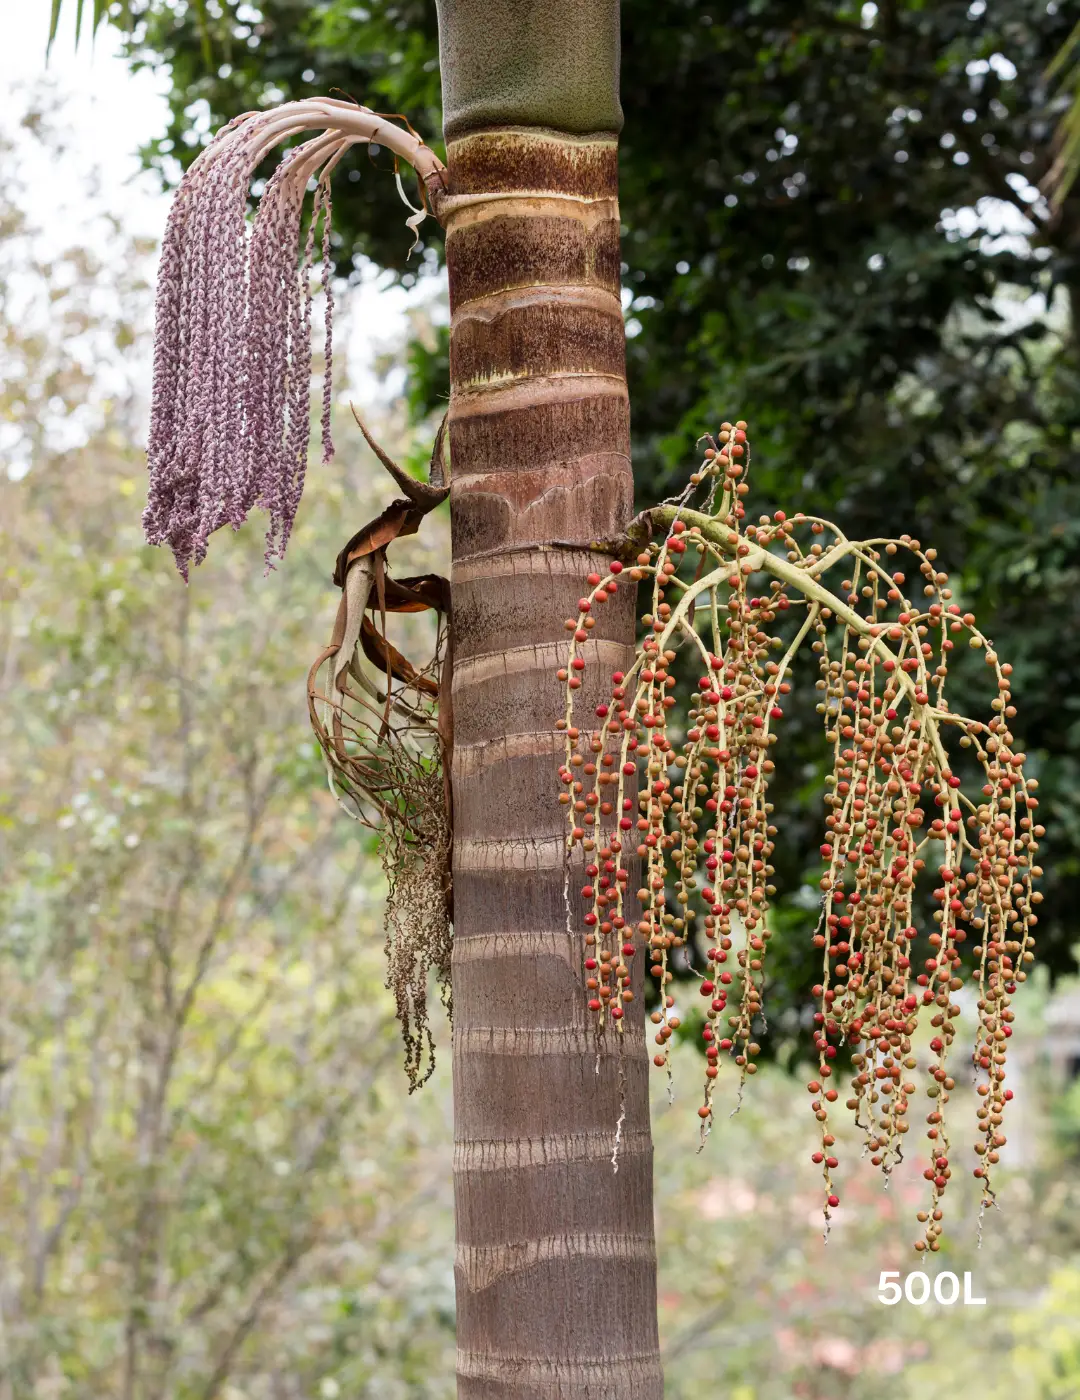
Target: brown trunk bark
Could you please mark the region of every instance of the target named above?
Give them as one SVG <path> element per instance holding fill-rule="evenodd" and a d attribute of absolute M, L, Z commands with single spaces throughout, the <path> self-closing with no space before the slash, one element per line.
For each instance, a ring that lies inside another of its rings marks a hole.
<path fill-rule="evenodd" d="M 616 137 L 503 126 L 470 131 L 448 141 L 447 259 L 451 302 L 451 402 L 454 670 L 455 931 L 453 965 L 458 1394 L 465 1400 L 657 1399 L 663 1394 L 657 1342 L 651 1146 L 640 984 L 621 1046 L 610 1032 L 597 1052 L 582 990 L 579 870 L 571 872 L 572 935 L 564 895 L 565 816 L 557 797 L 563 686 L 555 676 L 588 571 L 604 562 L 586 551 L 552 547 L 553 540 L 587 543 L 621 534 L 633 510 L 620 276 Z M 629 587 L 607 606 L 586 646 L 586 702 L 599 703 L 601 685 L 631 657 L 634 600 Z M 625 1107 L 617 1174 L 611 1163 L 621 1100 Z"/>

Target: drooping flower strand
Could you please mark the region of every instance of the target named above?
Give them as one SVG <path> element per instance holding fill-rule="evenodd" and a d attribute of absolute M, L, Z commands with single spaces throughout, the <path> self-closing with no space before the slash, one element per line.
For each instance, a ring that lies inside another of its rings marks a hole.
<path fill-rule="evenodd" d="M 319 219 L 322 287 L 326 297 L 322 423 L 324 462 L 332 451 L 329 424 L 332 395 L 332 322 L 329 178 L 350 145 L 377 141 L 414 166 L 434 207 L 442 200 L 443 167 L 415 134 L 356 104 L 318 98 L 238 117 L 217 135 L 186 171 L 172 204 L 163 241 L 156 306 L 155 351 L 148 461 L 150 480 L 143 527 L 150 543 L 170 545 L 183 577 L 204 558 L 210 533 L 226 524 L 238 528 L 254 505 L 270 511 L 265 561 L 283 555 L 303 489 L 310 424 L 312 270 Z M 253 172 L 278 144 L 312 128 L 322 133 L 289 150 L 268 181 L 250 232 L 246 214 Z M 302 249 L 303 210 L 308 187 L 314 187 L 313 210 Z"/>
<path fill-rule="evenodd" d="M 1008 676 L 971 614 L 962 612 L 932 551 L 911 538 L 850 542 L 828 521 L 781 511 L 744 525 L 748 452 L 744 423 L 725 424 L 682 496 L 646 514 L 662 531 L 629 568 L 630 581 L 652 585 L 645 635 L 631 669 L 612 677 L 611 700 L 597 707 L 598 733 L 583 728 L 574 711 L 595 611 L 626 579 L 621 563 L 589 577 L 559 678 L 565 686 L 563 800 L 569 815 L 568 849 L 585 848 L 586 987 L 598 1034 L 612 1022 L 620 1032 L 634 946 L 646 951 L 660 992 L 654 1062 L 669 1069 L 669 1044 L 676 1026 L 669 962 L 703 916 L 708 966 L 702 978 L 706 1072 L 700 1119 L 707 1134 L 722 1057 L 736 1061 L 740 1092 L 760 1050 L 775 828 L 768 792 L 792 659 L 807 638 L 820 663 L 820 705 L 834 762 L 827 786 L 821 917 L 812 937 L 823 958 L 813 1030 L 818 1064 L 808 1087 L 821 1141 L 812 1158 L 823 1170 L 826 1222 L 840 1203 L 832 1174 L 839 1166 L 829 1112 L 840 1096 L 833 1074 L 840 1045 L 850 1045 L 854 1072 L 848 1101 L 874 1164 L 888 1174 L 902 1158 L 916 1096 L 914 1038 L 922 1012 L 931 1022 L 926 1175 L 931 1195 L 917 1249 L 939 1248 L 943 1196 L 953 1172 L 944 1111 L 955 1085 L 948 1063 L 960 1009 L 952 997 L 963 985 L 963 945 L 977 939 L 980 1027 L 973 1060 L 988 1080 L 980 1085 L 979 1177 L 986 1201 L 994 1199 L 989 1176 L 1004 1144 L 1005 1044 L 1011 1033 L 1010 999 L 1033 953 L 1038 798 L 1007 724 L 1014 716 Z M 961 639 L 984 653 L 998 683 L 988 722 L 956 715 L 945 697 L 949 655 Z M 635 831 L 643 869 L 637 930 L 624 924 L 625 858 Z M 673 663 L 687 646 L 702 667 L 683 724 L 675 708 Z M 950 734 L 983 771 L 982 801 L 966 797 L 944 742 Z M 919 965 L 916 890 L 924 873 L 935 876 L 937 912 Z M 913 602 L 900 567 L 906 555 L 923 575 L 922 602 Z M 636 817 L 625 787 L 641 769 Z M 698 490 L 706 497 L 705 513 L 689 506 Z M 822 580 L 847 570 L 835 592 Z M 754 581 L 771 574 L 766 592 Z"/>
<path fill-rule="evenodd" d="M 854 1108 L 887 1102 L 876 1124 L 868 1122 L 867 1146 L 887 1172 L 898 1158 L 914 1084 L 901 1073 L 915 1068 L 911 1042 L 919 1005 L 933 1006 L 931 1110 L 928 1116 L 930 1209 L 919 1214 L 928 1231 L 916 1247 L 938 1249 L 942 1197 L 952 1173 L 944 1108 L 955 1085 L 946 1063 L 960 1009 L 951 996 L 962 986 L 960 945 L 967 941 L 966 921 L 981 928 L 974 872 L 961 873 L 962 861 L 976 852 L 964 834 L 962 805 L 969 807 L 968 825 L 980 830 L 981 845 L 989 843 L 990 807 L 976 808 L 959 794 L 960 783 L 935 736 L 933 720 L 961 728 L 960 747 L 970 747 L 980 733 L 1001 727 L 997 717 L 986 725 L 950 715 L 945 698 L 946 657 L 955 644 L 952 634 L 967 632 L 973 647 L 988 647 L 971 614 L 961 614 L 930 551 L 922 552 L 917 541 L 901 540 L 920 560 L 925 596 L 935 598 L 921 613 L 897 591 L 904 575 L 875 569 L 873 586 L 862 589 L 871 602 L 867 635 L 857 641 L 865 656 L 854 656 L 850 629 L 844 630 L 844 660 L 825 664 L 823 685 L 834 701 L 831 734 L 838 756 L 829 823 L 833 844 L 822 847 L 832 866 L 821 884 L 844 909 L 830 914 L 834 957 L 860 947 L 833 970 L 845 978 L 868 957 L 865 1003 L 857 1004 L 853 985 L 863 974 L 855 972 L 841 1001 L 836 1003 L 827 960 L 818 1041 L 825 1054 L 829 1032 L 855 1043 L 865 1028 L 872 1054 L 855 1056 Z M 933 955 L 913 978 L 908 950 L 913 936 L 911 890 L 932 842 L 940 842 L 937 928 L 928 938 Z M 1024 875 L 1012 892 L 1019 900 L 1012 953 L 1027 955 L 1030 938 L 1030 878 L 1040 872 L 1027 855 L 1001 850 Z M 879 659 L 871 643 L 882 589 L 901 610 L 887 637 L 899 644 L 895 658 Z M 979 1151 L 995 1153 L 1004 1101 L 1011 1095 L 996 1078 L 982 1092 L 998 1091 L 997 1113 L 981 1112 L 990 1140 Z M 995 802 L 1016 787 L 1024 756 L 1014 754 L 1010 774 L 990 774 L 983 793 Z M 1035 853 L 1028 808 L 1038 805 L 1030 782 L 1024 797 L 1025 816 L 1014 819 Z M 895 676 L 908 677 L 914 705 L 896 725 L 902 689 Z M 844 863 L 855 863 L 856 889 L 842 893 Z M 992 708 L 1007 707 L 1008 679 L 999 673 L 999 695 Z M 927 823 L 923 805 L 927 793 L 941 813 Z M 986 912 L 1001 925 L 1012 917 L 992 903 Z M 975 1168 L 992 1200 L 986 1165 Z M 1009 995 L 999 978 L 995 994 L 1003 1000 Z M 998 666 L 992 650 L 987 651 L 989 665 Z M 871 564 L 881 557 L 869 546 Z"/>
<path fill-rule="evenodd" d="M 619 774 L 634 773 L 634 756 L 645 763 L 637 824 L 645 870 L 639 895 L 643 914 L 637 930 L 651 951 L 652 971 L 666 994 L 669 951 L 683 945 L 695 912 L 690 903 L 700 810 L 690 798 L 709 793 L 708 764 L 716 763 L 717 796 L 707 797 L 712 825 L 704 841 L 710 875 L 721 864 L 714 852 L 722 848 L 728 861 L 744 861 L 759 883 L 775 830 L 754 832 L 767 824 L 765 777 L 774 765 L 766 757 L 760 767 L 740 761 L 748 754 L 755 756 L 773 741 L 767 727 L 780 713 L 769 697 L 790 687 L 782 678 L 775 686 L 761 664 L 771 640 L 755 626 L 756 612 L 786 605 L 786 600 L 752 600 L 746 643 L 754 648 L 761 679 L 748 690 L 738 678 L 738 666 L 728 659 L 728 678 L 739 690 L 729 721 L 726 702 L 736 693 L 714 673 L 726 665 L 721 656 L 709 653 L 686 620 L 693 617 L 693 596 L 673 612 L 664 587 L 679 586 L 676 563 L 698 531 L 686 535 L 678 521 L 669 539 L 640 556 L 631 578 L 654 578 L 654 611 L 644 621 L 654 629 L 631 673 L 613 676 L 612 706 L 602 705 L 597 712 L 604 718 L 599 747 L 614 723 L 623 730 Z M 597 819 L 590 807 L 600 806 L 600 815 L 613 810 L 598 791 L 587 793 L 574 765 L 591 770 L 574 751 L 580 737 L 569 717 L 585 660 L 575 652 L 589 635 L 593 603 L 605 601 L 613 582 L 594 575 L 588 580 L 594 592 L 581 600 L 578 618 L 566 621 L 574 640 L 568 664 L 559 674 L 567 688 L 568 718 L 559 724 L 567 733 L 567 759 L 561 778 L 573 790 L 562 797 L 571 812 L 571 842 L 581 839 L 588 853 L 592 839 L 585 831 Z M 677 753 L 667 734 L 667 712 L 675 702 L 667 692 L 674 681 L 667 669 L 676 654 L 665 645 L 681 629 L 694 640 L 710 673 L 701 682 L 708 705 L 721 704 L 721 714 L 704 708 L 700 727 L 692 733 L 690 755 Z M 767 894 L 757 887 L 735 916 L 744 945 L 737 957 L 743 970 L 741 1012 L 730 1020 L 739 1043 L 735 1056 L 744 1073 L 754 1073 L 753 1057 L 760 1049 L 751 1038 L 752 1022 L 760 1010 L 762 958 L 768 931 L 757 909 Z M 622 980 L 616 968 L 614 989 L 606 985 L 612 970 L 602 948 L 599 957 L 586 959 L 591 1009 L 600 1014 L 613 1000 L 615 1020 Z M 708 934 L 717 933 L 721 946 L 710 950 L 710 958 L 724 963 L 731 945 L 730 909 L 722 906 L 705 916 Z M 660 1049 L 656 1062 L 667 1064 L 666 1045 L 679 1021 L 669 1016 L 674 1000 L 665 994 L 654 1017 Z M 679 840 L 685 841 L 685 878 L 676 888 L 677 909 L 669 911 L 665 882 L 665 855 L 680 864 Z M 587 950 L 593 946 L 592 928 L 603 925 L 604 890 L 585 886 L 584 897 L 598 901 L 586 914 Z M 730 458 L 713 447 L 703 471 L 731 488 L 735 479 L 722 473 Z M 718 746 L 723 727 L 733 721 L 738 732 L 734 755 Z M 621 785 L 619 792 L 620 830 L 626 832 L 634 826 Z M 726 1007 L 726 990 L 712 996 L 711 1021 Z M 674 786 L 667 772 L 674 765 L 688 770 L 686 783 Z M 735 490 L 727 490 L 725 510 L 741 511 Z M 733 803 L 737 779 L 754 797 Z M 664 816 L 669 810 L 678 819 L 675 832 L 664 833 Z M 710 1074 L 715 1075 L 718 1045 L 709 1045 Z M 739 427 L 733 454 L 742 455 L 744 435 Z M 631 707 L 626 706 L 628 681 L 636 680 Z M 708 996 L 717 989 L 707 977 L 701 987 Z M 714 618 L 715 644 L 721 648 L 719 620 Z M 617 876 L 626 876 L 618 859 L 611 863 Z M 707 885 L 703 896 L 712 902 L 715 892 Z M 731 972 L 715 972 L 728 985 Z M 624 960 L 633 951 L 631 943 L 623 949 Z M 743 850 L 742 833 L 753 845 Z M 715 1037 L 726 1049 L 734 1042 Z M 725 866 L 726 885 L 735 884 Z M 739 855 L 725 851 L 732 843 Z M 706 1039 L 715 1039 L 710 1025 Z M 757 809 L 744 816 L 747 805 Z"/>

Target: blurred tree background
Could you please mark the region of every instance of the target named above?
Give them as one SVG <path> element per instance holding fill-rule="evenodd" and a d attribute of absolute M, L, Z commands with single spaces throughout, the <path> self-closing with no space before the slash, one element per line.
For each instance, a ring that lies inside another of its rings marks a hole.
<path fill-rule="evenodd" d="M 145 461 L 135 444 L 147 409 L 140 396 L 98 395 L 103 364 L 147 357 L 152 249 L 131 243 L 118 227 L 101 255 L 76 246 L 45 262 L 17 201 L 20 157 L 45 160 L 72 114 L 37 108 L 0 147 L 0 411 L 6 446 L 0 496 L 0 1397 L 170 1400 L 238 1396 L 444 1396 L 453 1370 L 453 1223 L 447 1078 L 417 1114 L 405 1091 L 400 1037 L 384 982 L 378 867 L 370 837 L 343 817 L 330 795 L 306 718 L 305 671 L 328 637 L 337 603 L 330 579 L 346 502 L 383 490 L 346 431 L 337 469 L 319 484 L 286 570 L 262 579 L 260 531 L 244 532 L 185 589 L 166 554 L 142 542 Z M 51 444 L 81 413 L 85 441 L 64 451 Z M 427 547 L 411 541 L 417 571 L 431 566 Z"/>
<path fill-rule="evenodd" d="M 20 160 L 47 158 L 72 114 L 37 106 L 0 141 L 0 906 L 0 1400 L 322 1400 L 453 1395 L 452 1189 L 448 1054 L 422 1094 L 408 1098 L 383 970 L 379 888 L 371 844 L 333 807 L 306 721 L 303 677 L 333 623 L 329 565 L 342 541 L 389 489 L 339 410 L 339 454 L 308 491 L 286 567 L 262 579 L 260 529 L 222 537 L 188 591 L 141 537 L 143 399 L 108 367 L 146 362 L 152 252 L 115 225 L 107 248 L 44 259 L 18 200 Z M 904 527 L 937 544 L 968 604 L 1013 661 L 1049 829 L 1043 961 L 1068 971 L 1080 872 L 1080 736 L 1078 207 L 1052 220 L 1035 192 L 1058 108 L 1041 75 L 1073 20 L 1035 0 L 870 4 L 625 2 L 625 280 L 641 501 L 674 485 L 700 432 L 738 411 L 756 425 L 758 499 L 829 511 L 851 532 Z M 909 1270 L 920 1169 L 898 1172 L 886 1194 L 842 1138 L 849 1205 L 823 1249 L 804 1089 L 772 1067 L 696 1155 L 695 1051 L 680 1047 L 675 1106 L 656 1083 L 657 1203 L 667 1392 L 676 1400 L 878 1400 L 1063 1400 L 1080 1395 L 1080 1100 L 1042 1062 L 1045 975 L 1019 999 L 1018 1120 L 1010 1137 L 1011 1172 L 977 1250 L 976 1196 L 957 1181 L 939 1270 L 969 1271 L 986 1307 L 882 1306 L 875 1298 L 881 1269 Z M 433 134 L 440 128 L 432 3 L 204 5 L 132 2 L 131 58 L 169 70 L 175 126 L 147 152 L 169 180 L 219 121 L 245 108 L 336 86 Z M 783 919 L 794 935 L 776 992 L 795 1003 L 811 979 L 801 961 L 820 823 L 819 739 L 810 696 L 788 744 Z M 361 256 L 414 281 L 394 186 L 359 162 L 337 185 L 339 272 L 358 271 Z M 421 456 L 446 383 L 444 334 L 418 314 L 408 382 L 411 425 L 400 406 L 377 426 L 401 457 Z M 435 528 L 402 549 L 401 569 L 445 568 L 446 535 Z M 974 1104 L 953 1096 L 961 1161 Z M 419 285 L 439 266 L 438 232 L 429 227 Z"/>
<path fill-rule="evenodd" d="M 892 0 L 858 5 L 831 0 L 623 1 L 621 211 L 636 482 L 641 505 L 660 498 L 684 480 L 694 441 L 726 416 L 748 418 L 756 451 L 755 502 L 829 515 L 853 538 L 907 531 L 938 548 L 962 604 L 974 611 L 1015 668 L 1022 741 L 1036 757 L 1047 836 L 1039 959 L 1055 972 L 1072 970 L 1080 869 L 1080 188 L 1052 215 L 1036 188 L 1051 161 L 1051 135 L 1070 98 L 1044 76 L 1076 20 L 1061 0 Z M 277 0 L 180 6 L 169 0 L 134 0 L 128 49 L 132 62 L 169 75 L 173 122 L 145 153 L 171 180 L 221 122 L 252 107 L 336 88 L 377 109 L 403 113 L 432 141 L 441 130 L 435 0 Z M 786 779 L 778 781 L 780 921 L 794 929 L 809 928 L 817 872 L 823 752 L 809 685 L 786 720 Z M 422 264 L 409 267 L 395 191 L 359 150 L 334 185 L 339 268 L 347 274 L 368 257 L 409 285 L 439 269 L 439 230 L 428 224 Z M 448 388 L 446 325 L 433 341 L 411 347 L 408 392 L 415 422 L 439 410 Z M 774 966 L 773 1004 L 797 1009 L 813 977 L 808 940 L 798 940 Z M 970 676 L 961 674 L 956 699 L 962 709 Z"/>

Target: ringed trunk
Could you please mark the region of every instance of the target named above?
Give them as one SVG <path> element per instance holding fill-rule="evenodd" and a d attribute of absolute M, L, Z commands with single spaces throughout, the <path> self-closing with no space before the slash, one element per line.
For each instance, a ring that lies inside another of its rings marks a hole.
<path fill-rule="evenodd" d="M 503 0 L 443 0 L 439 7 L 449 190 L 444 213 L 451 310 L 452 585 L 454 622 L 454 1078 L 458 1394 L 465 1400 L 659 1399 L 663 1391 L 657 1340 L 651 1144 L 640 974 L 621 1038 L 609 1031 L 597 1047 L 582 988 L 577 889 L 583 872 L 572 869 L 567 903 L 564 814 L 557 801 L 564 688 L 555 675 L 587 573 L 601 563 L 586 546 L 623 533 L 633 509 L 617 206 L 618 6 L 611 0 L 551 0 L 543 6 Z M 584 699 L 599 704 L 603 685 L 633 657 L 634 597 L 629 587 L 606 606 L 587 644 Z"/>

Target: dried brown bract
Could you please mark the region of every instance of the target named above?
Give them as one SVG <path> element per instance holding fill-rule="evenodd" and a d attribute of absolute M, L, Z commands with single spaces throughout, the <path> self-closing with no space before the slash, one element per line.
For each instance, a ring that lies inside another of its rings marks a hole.
<path fill-rule="evenodd" d="M 434 1068 L 434 1048 L 428 1020 L 427 991 L 429 973 L 434 970 L 444 1004 L 450 1012 L 451 898 L 450 865 L 452 834 L 449 775 L 449 586 L 436 574 L 395 581 L 387 572 L 387 547 L 400 533 L 410 533 L 441 496 L 438 492 L 418 510 L 408 500 L 395 502 L 351 539 L 338 557 L 334 578 L 343 589 L 332 639 L 308 672 L 308 705 L 312 726 L 324 755 L 331 792 L 350 816 L 379 832 L 379 852 L 388 887 L 385 917 L 388 987 L 394 994 L 405 1046 L 405 1066 L 412 1090 L 424 1082 Z M 432 610 L 438 619 L 434 653 L 422 667 L 415 667 L 386 637 L 387 615 Z"/>

